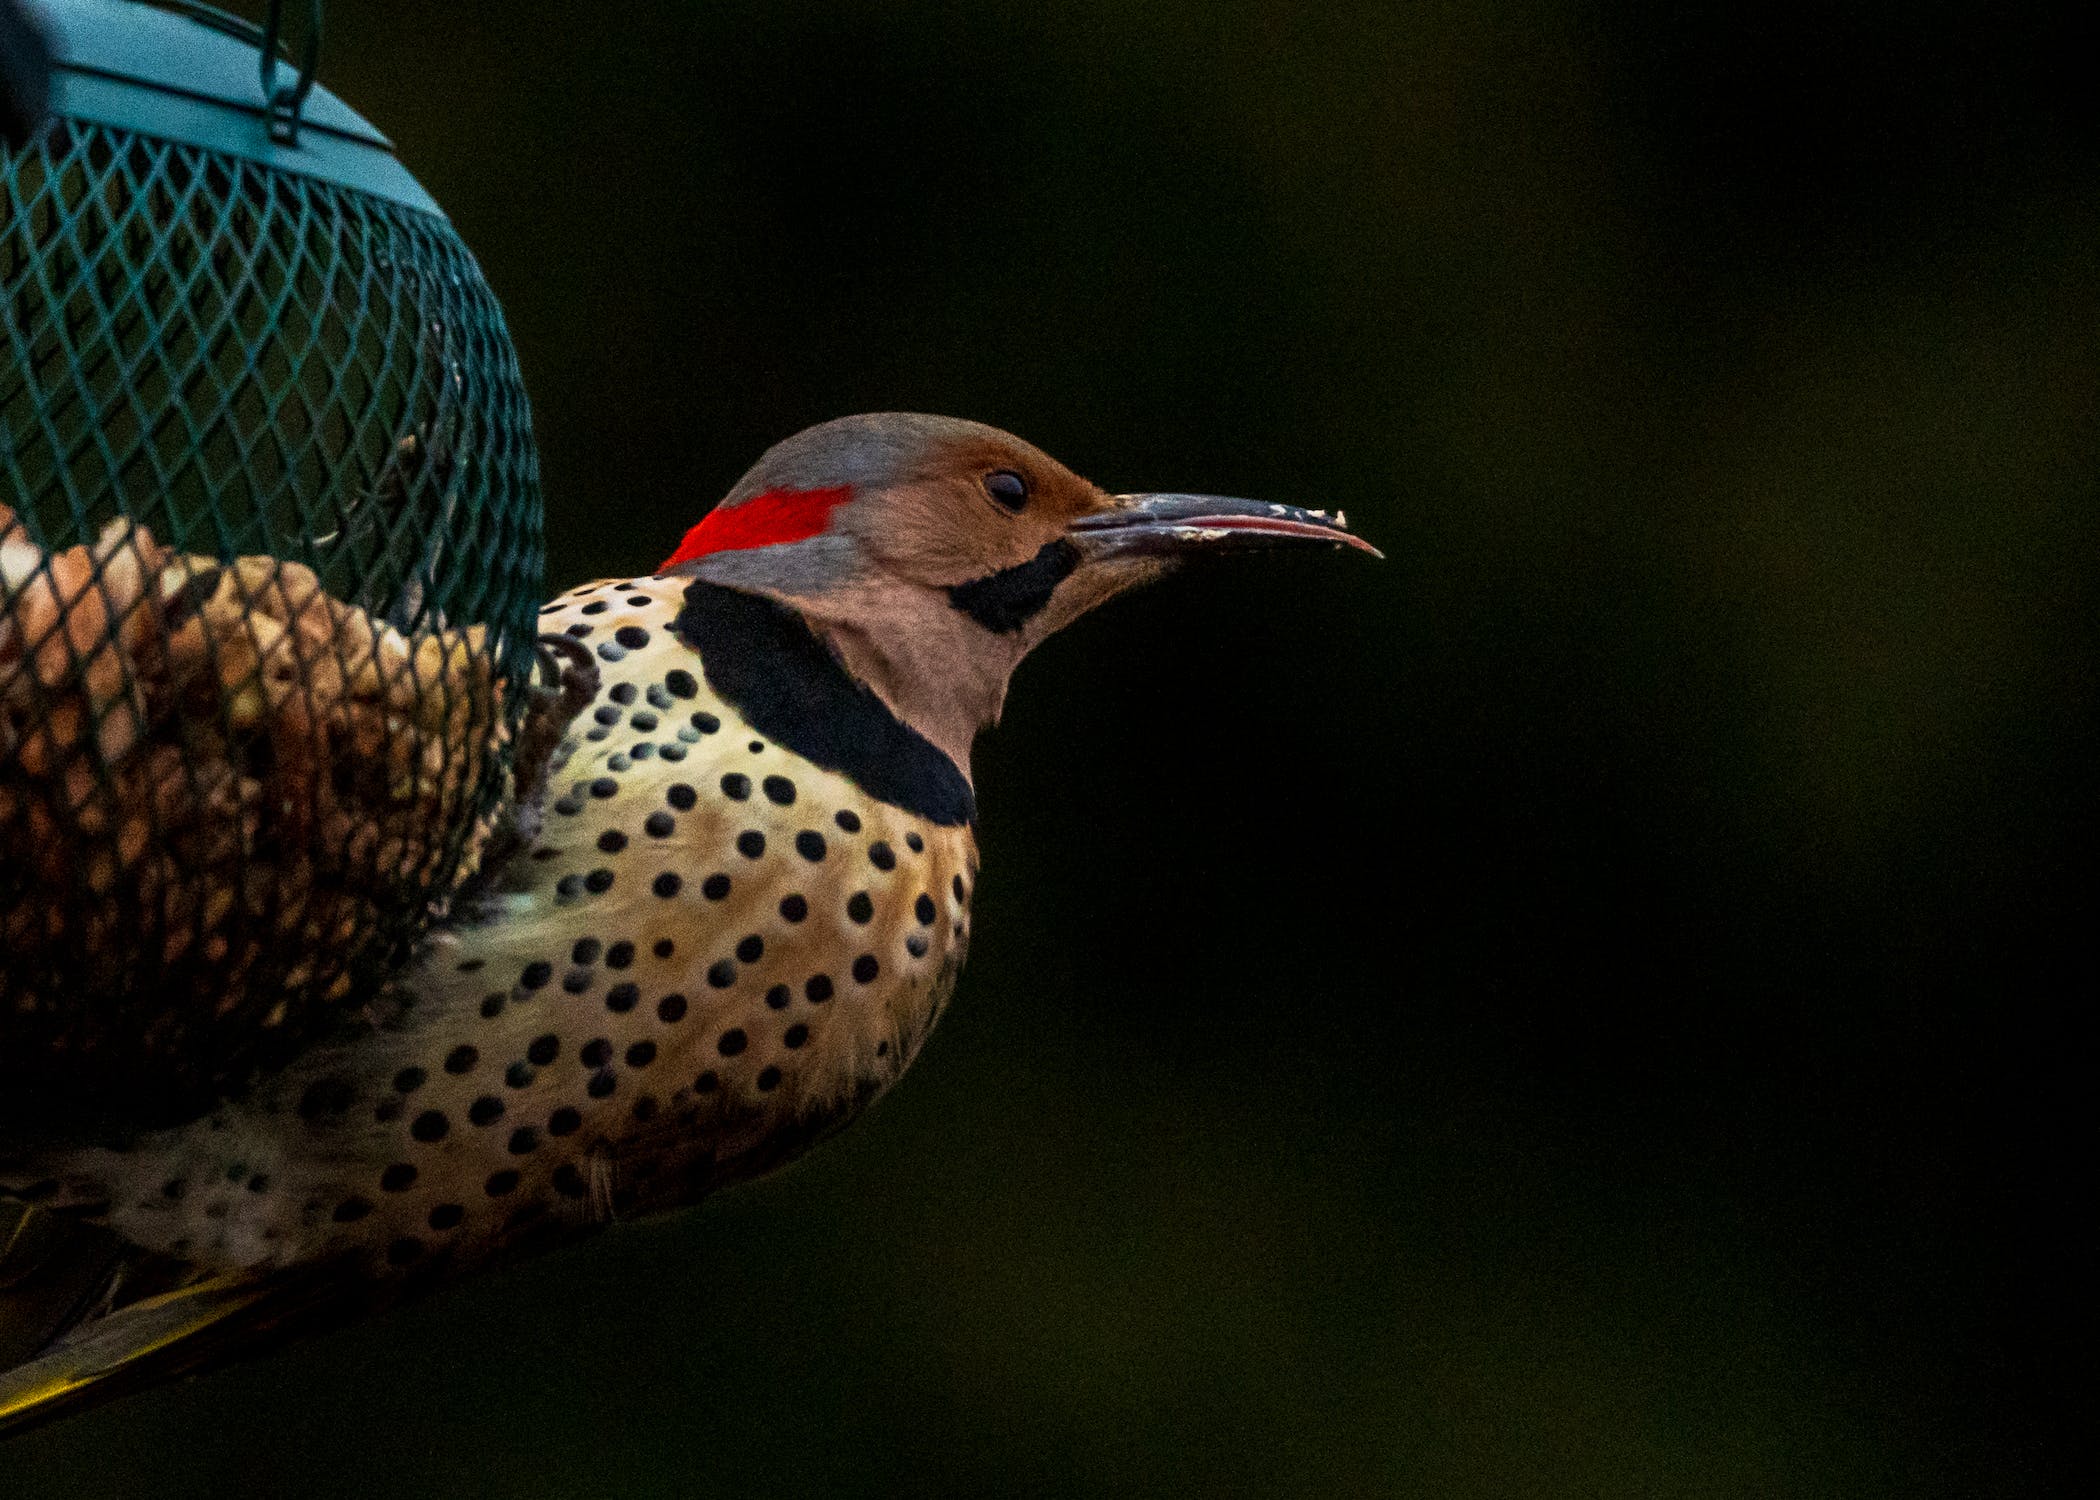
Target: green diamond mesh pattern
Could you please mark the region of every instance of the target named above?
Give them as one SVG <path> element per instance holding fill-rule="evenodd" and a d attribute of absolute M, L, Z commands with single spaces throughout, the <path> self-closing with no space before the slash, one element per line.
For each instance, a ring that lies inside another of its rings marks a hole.
<path fill-rule="evenodd" d="M 119 1123 L 168 1118 L 202 1107 L 358 1007 L 455 883 L 471 872 L 500 791 L 529 673 L 542 561 L 537 465 L 525 394 L 497 302 L 449 223 L 370 196 L 197 148 L 59 119 L 38 144 L 6 158 L 0 281 L 7 355 L 0 362 L 0 1097 L 85 1100 Z"/>

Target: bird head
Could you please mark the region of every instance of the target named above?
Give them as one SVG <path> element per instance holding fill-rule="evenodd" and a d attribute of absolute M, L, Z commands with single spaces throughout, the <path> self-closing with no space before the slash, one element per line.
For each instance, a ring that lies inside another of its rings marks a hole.
<path fill-rule="evenodd" d="M 771 448 L 718 505 L 693 527 L 661 569 L 769 598 L 797 612 L 853 676 L 967 773 L 974 734 L 998 720 L 1011 671 L 1035 645 L 1108 599 L 1194 558 L 1234 551 L 1324 545 L 1376 550 L 1347 531 L 1341 518 L 1274 504 L 1187 494 L 1108 494 L 1032 446 L 996 428 L 961 420 L 905 412 L 845 417 L 806 429 Z"/>

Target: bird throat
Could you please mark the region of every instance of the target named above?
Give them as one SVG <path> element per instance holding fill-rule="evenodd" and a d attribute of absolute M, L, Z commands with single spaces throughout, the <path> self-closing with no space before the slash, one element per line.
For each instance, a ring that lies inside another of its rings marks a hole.
<path fill-rule="evenodd" d="M 672 631 L 700 654 L 702 671 L 712 690 L 738 710 L 755 730 L 817 765 L 848 777 L 871 797 L 947 827 L 974 822 L 974 796 L 967 778 L 948 755 L 897 716 L 868 686 L 851 676 L 834 653 L 792 609 L 768 598 L 697 579 L 689 585 Z"/>

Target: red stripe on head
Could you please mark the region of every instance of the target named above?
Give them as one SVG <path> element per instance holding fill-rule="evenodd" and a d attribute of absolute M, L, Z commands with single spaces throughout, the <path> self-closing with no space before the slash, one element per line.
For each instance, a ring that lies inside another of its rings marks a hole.
<path fill-rule="evenodd" d="M 827 528 L 831 511 L 852 497 L 851 485 L 803 490 L 780 489 L 766 492 L 731 507 L 718 506 L 688 531 L 678 548 L 656 571 L 663 572 L 713 553 L 797 542 L 819 534 Z"/>

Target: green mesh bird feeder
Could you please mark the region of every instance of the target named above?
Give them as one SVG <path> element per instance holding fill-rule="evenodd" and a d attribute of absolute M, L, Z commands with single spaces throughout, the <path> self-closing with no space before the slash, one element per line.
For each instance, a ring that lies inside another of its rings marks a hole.
<path fill-rule="evenodd" d="M 33 0 L 54 60 L 49 118 L 27 146 L 5 152 L 0 277 L 6 347 L 0 358 L 0 1111 L 125 1127 L 194 1114 L 314 1036 L 365 1012 L 385 973 L 482 856 L 525 703 L 542 567 L 539 479 L 525 393 L 498 303 L 456 231 L 371 125 L 314 82 L 321 6 L 295 6 L 296 57 L 286 60 L 275 3 L 261 28 L 195 4 Z"/>

